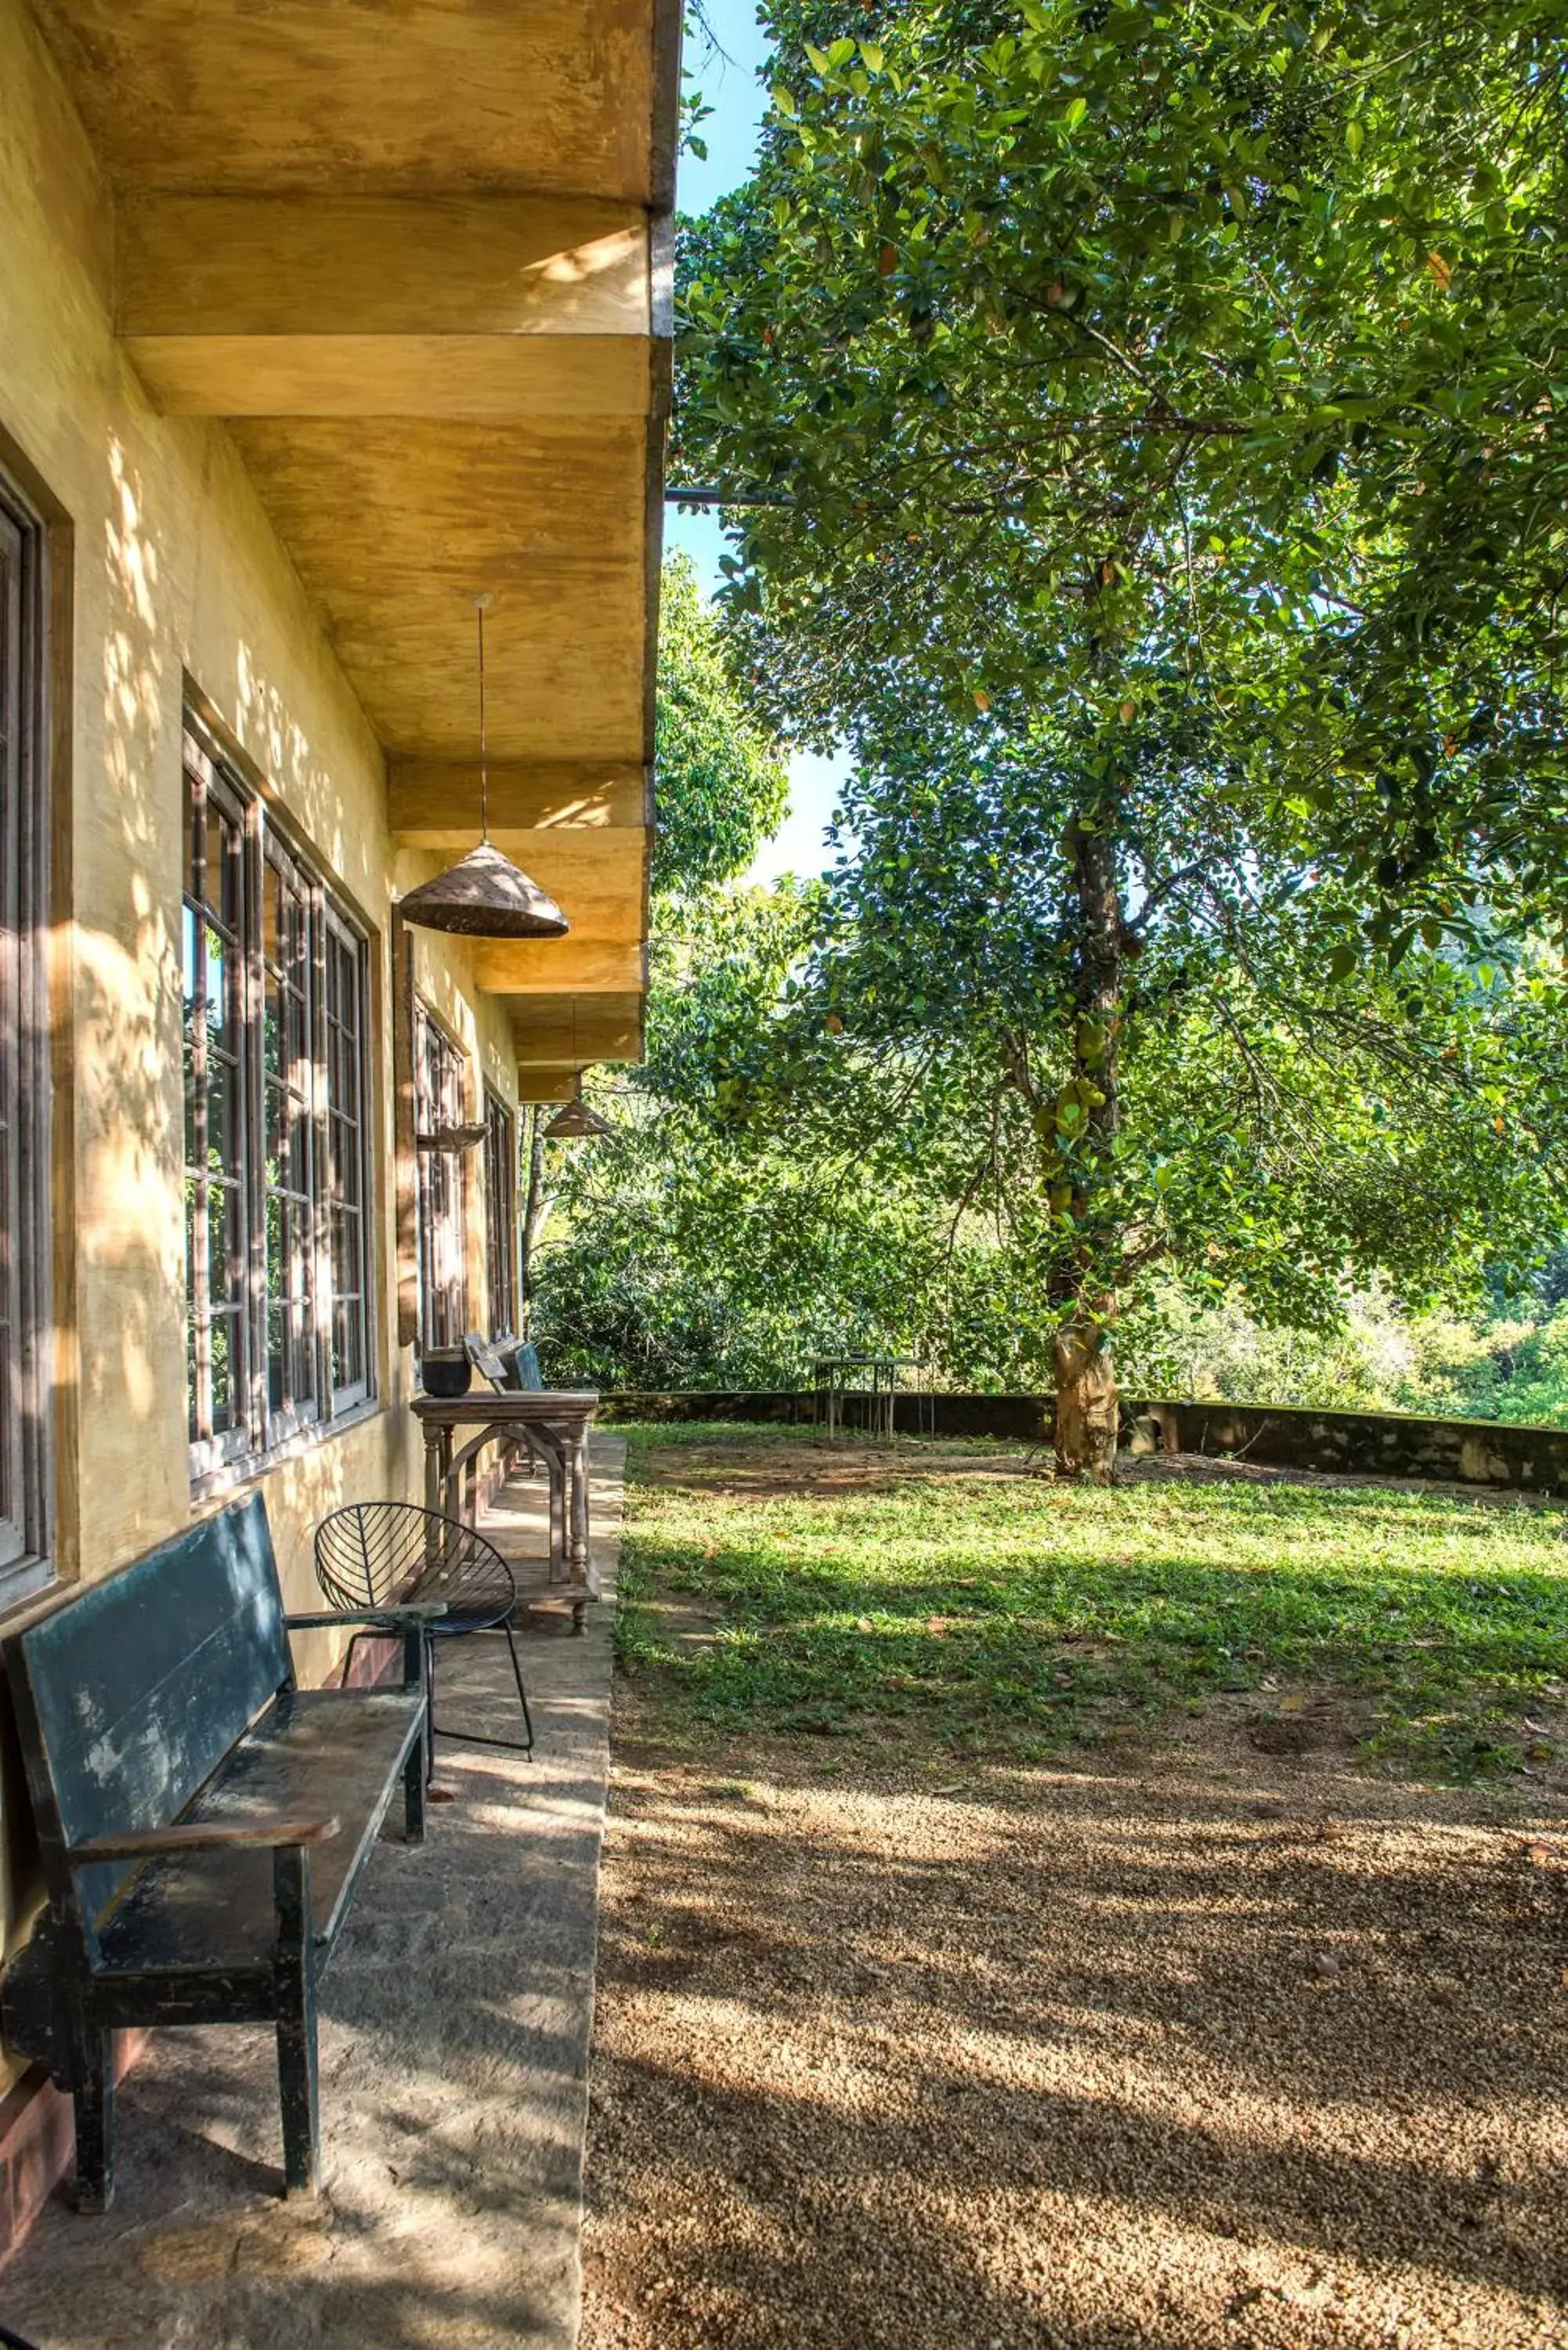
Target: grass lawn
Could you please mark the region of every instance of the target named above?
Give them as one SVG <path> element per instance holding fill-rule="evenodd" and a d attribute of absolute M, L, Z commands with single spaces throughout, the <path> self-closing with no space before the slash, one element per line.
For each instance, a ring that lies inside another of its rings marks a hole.
<path fill-rule="evenodd" d="M 1330 1709 L 1364 1751 L 1449 1783 L 1502 1772 L 1555 1783 L 1568 1681 L 1568 1508 L 1392 1487 L 1291 1483 L 1151 1472 L 1111 1490 L 1062 1486 L 1037 1477 L 1021 1448 L 966 1441 L 907 1443 L 896 1452 L 817 1447 L 792 1430 L 702 1425 L 631 1429 L 618 1656 L 668 1732 L 756 1730 L 936 1742 L 972 1754 L 1035 1762 L 1227 1693 L 1245 1693 L 1272 1734 L 1286 1743 Z"/>

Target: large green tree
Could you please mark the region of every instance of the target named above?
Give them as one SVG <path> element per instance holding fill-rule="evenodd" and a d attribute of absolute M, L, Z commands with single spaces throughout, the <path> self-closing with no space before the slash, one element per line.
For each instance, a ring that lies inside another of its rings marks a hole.
<path fill-rule="evenodd" d="M 1563 528 L 1557 337 L 1564 175 L 1557 14 L 1538 6 L 1453 23 L 1424 2 L 1363 9 L 920 5 L 885 9 L 777 0 L 774 107 L 754 182 L 689 236 L 683 296 L 681 464 L 734 501 L 730 619 L 740 658 L 771 709 L 800 733 L 847 737 L 861 760 L 861 845 L 891 842 L 849 882 L 857 937 L 884 957 L 876 1017 L 929 1014 L 931 973 L 979 972 L 975 999 L 1017 991 L 1005 907 L 1032 904 L 1031 997 L 1002 1022 L 1038 1150 L 1026 1200 L 1036 1292 L 1051 1302 L 1064 1461 L 1104 1467 L 1115 1422 L 1109 1331 L 1140 1259 L 1151 1194 L 1136 1179 L 1125 1096 L 1161 935 L 1192 932 L 1160 984 L 1179 1001 L 1194 955 L 1210 958 L 1210 991 L 1315 1007 L 1291 1030 L 1307 1063 L 1324 1039 L 1464 1008 L 1433 948 L 1447 934 L 1477 947 L 1496 910 L 1538 916 L 1558 887 L 1549 844 L 1563 813 L 1557 668 Z M 1308 1238 L 1271 1176 L 1272 1253 Z M 939 809 L 908 837 L 923 785 L 968 811 L 964 832 Z M 1357 941 L 1406 972 L 1397 984 L 1357 979 Z M 1469 1066 L 1428 1033 L 1428 1074 Z M 1369 1026 L 1345 1024 L 1360 983 L 1377 992 Z M 938 911 L 918 960 L 919 874 Z M 1420 1118 L 1454 1131 L 1440 1083 Z M 1256 1040 L 1228 1029 L 1259 1087 Z M 965 791 L 985 776 L 990 824 Z"/>

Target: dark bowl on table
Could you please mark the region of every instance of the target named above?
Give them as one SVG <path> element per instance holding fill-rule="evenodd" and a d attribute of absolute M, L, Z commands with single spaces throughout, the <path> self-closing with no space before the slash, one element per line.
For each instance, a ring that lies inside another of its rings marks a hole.
<path fill-rule="evenodd" d="M 468 1393 L 472 1379 L 472 1365 L 466 1354 L 448 1353 L 427 1353 L 422 1359 L 421 1372 L 424 1389 L 429 1396 L 443 1399 L 458 1399 Z"/>

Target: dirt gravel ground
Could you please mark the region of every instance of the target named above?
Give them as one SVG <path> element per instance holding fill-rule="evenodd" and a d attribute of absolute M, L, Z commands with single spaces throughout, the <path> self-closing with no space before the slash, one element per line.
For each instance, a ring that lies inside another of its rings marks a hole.
<path fill-rule="evenodd" d="M 1262 1754 L 1224 1701 L 1165 1737 L 1029 1773 L 786 1742 L 682 1754 L 657 1748 L 629 1700 L 623 1708 L 605 1880 L 590 2148 L 586 2350 L 1037 2350 L 1037 2345 L 1376 2345 L 1384 2350 L 1568 2345 L 1563 2181 L 1568 2168 L 1568 1820 L 1551 1794 L 1529 1820 L 1484 1795 L 1441 1795 L 1370 1777 L 1334 1752 Z"/>

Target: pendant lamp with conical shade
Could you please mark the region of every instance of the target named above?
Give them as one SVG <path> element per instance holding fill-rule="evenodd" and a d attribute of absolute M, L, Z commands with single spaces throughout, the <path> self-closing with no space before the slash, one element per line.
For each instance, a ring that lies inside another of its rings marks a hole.
<path fill-rule="evenodd" d="M 550 1119 L 543 1128 L 545 1139 L 588 1139 L 612 1134 L 613 1127 L 582 1099 L 582 1070 L 579 1066 L 576 1070 L 572 1097 Z M 571 1007 L 573 1059 L 576 1055 L 576 1001 L 574 995 Z"/>
<path fill-rule="evenodd" d="M 400 904 L 404 920 L 416 926 L 453 934 L 505 939 L 555 938 L 568 934 L 569 923 L 554 899 L 490 841 L 488 835 L 488 781 L 485 702 L 484 620 L 492 598 L 486 593 L 477 598 L 478 639 L 481 842 L 454 866 L 405 894 Z"/>
<path fill-rule="evenodd" d="M 597 1138 L 611 1134 L 615 1130 L 608 1122 L 581 1098 L 581 1077 L 579 1074 L 574 1097 L 551 1118 L 543 1130 L 546 1139 Z"/>

